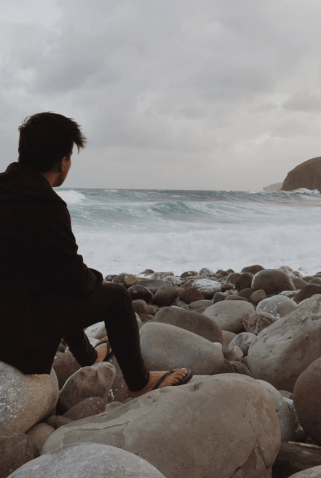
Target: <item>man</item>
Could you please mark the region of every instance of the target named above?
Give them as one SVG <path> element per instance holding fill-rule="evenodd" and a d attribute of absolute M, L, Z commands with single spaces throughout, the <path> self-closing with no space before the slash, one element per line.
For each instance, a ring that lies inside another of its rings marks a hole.
<path fill-rule="evenodd" d="M 10 164 L 5 172 L 0 175 L 0 360 L 17 368 L 25 374 L 49 374 L 51 369 L 56 351 L 63 337 L 80 366 L 88 366 L 104 360 L 107 353 L 107 345 L 101 345 L 94 349 L 83 332 L 84 328 L 100 321 L 105 320 L 109 343 L 121 368 L 132 397 L 136 397 L 158 387 L 187 383 L 191 376 L 185 369 L 168 372 L 148 372 L 141 355 L 138 328 L 129 293 L 124 287 L 116 284 L 103 284 L 103 274 L 84 265 L 82 256 L 77 253 L 78 247 L 72 232 L 70 216 L 66 204 L 51 188 L 63 185 L 71 166 L 71 157 L 74 143 L 79 149 L 84 147 L 86 140 L 77 123 L 61 115 L 48 112 L 37 114 L 27 118 L 20 128 L 18 162 Z"/>

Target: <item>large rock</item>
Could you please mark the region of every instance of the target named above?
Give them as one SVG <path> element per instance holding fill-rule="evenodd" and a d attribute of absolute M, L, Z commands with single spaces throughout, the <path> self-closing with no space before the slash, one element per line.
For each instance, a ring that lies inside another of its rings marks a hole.
<path fill-rule="evenodd" d="M 40 455 L 43 446 L 46 441 L 49 437 L 55 430 L 55 428 L 51 426 L 46 423 L 40 423 L 31 428 L 26 434 L 29 438 L 33 440 L 37 447 Z"/>
<path fill-rule="evenodd" d="M 178 292 L 176 288 L 175 287 L 168 284 L 167 285 L 160 287 L 157 291 L 153 297 L 153 303 L 159 306 L 168 306 L 172 304 L 178 296 Z"/>
<path fill-rule="evenodd" d="M 317 467 L 310 468 L 292 475 L 288 478 L 320 478 L 321 476 L 321 466 L 315 466 Z"/>
<path fill-rule="evenodd" d="M 98 397 L 92 397 L 85 399 L 80 402 L 69 409 L 62 417 L 72 420 L 77 420 L 96 415 L 104 411 L 105 409 L 106 403 L 105 399 Z"/>
<path fill-rule="evenodd" d="M 321 411 L 320 407 L 321 385 L 321 358 L 318 358 L 305 369 L 296 381 L 293 393 L 293 400 L 300 424 L 312 440 L 319 445 L 321 445 Z"/>
<path fill-rule="evenodd" d="M 257 339 L 249 349 L 247 360 L 250 369 L 255 377 L 266 381 L 270 383 L 276 388 L 282 390 L 293 391 L 294 385 L 300 374 L 315 360 L 321 356 L 321 295 L 316 295 L 304 301 L 292 312 L 288 315 L 278 320 L 260 333 Z"/>
<path fill-rule="evenodd" d="M 62 449 L 52 454 L 39 457 L 31 463 L 25 465 L 10 476 L 14 478 L 93 478 L 166 478 L 158 470 L 145 460 L 134 454 L 120 449 L 117 447 L 94 443 L 80 443 Z"/>
<path fill-rule="evenodd" d="M 127 385 L 124 379 L 122 372 L 118 363 L 115 357 L 116 356 L 112 356 L 109 361 L 115 368 L 116 372 L 116 376 L 110 390 L 108 398 L 108 402 L 122 402 L 129 398 L 129 390 Z"/>
<path fill-rule="evenodd" d="M 107 333 L 104 320 L 88 327 L 85 331 L 86 335 L 90 338 L 98 339 L 99 340 L 107 336 Z"/>
<path fill-rule="evenodd" d="M 301 472 L 309 473 L 312 468 L 317 466 L 321 468 L 321 451 L 309 448 L 302 447 L 292 444 L 282 442 L 281 447 L 273 467 L 273 478 L 280 478 L 289 477 L 293 478 L 293 474 Z M 319 478 L 320 474 L 316 476 Z"/>
<path fill-rule="evenodd" d="M 265 313 L 264 314 L 260 313 L 253 313 L 251 314 L 247 314 L 243 319 L 243 323 L 245 331 L 258 335 L 262 330 L 268 327 L 272 324 L 278 320 L 278 319 L 271 314 Z"/>
<path fill-rule="evenodd" d="M 39 452 L 37 447 L 33 440 L 24 433 L 12 432 L 0 426 L 0 478 L 6 478 L 17 469 L 21 467 L 21 466 L 39 456 Z"/>
<path fill-rule="evenodd" d="M 299 303 L 308 298 L 312 297 L 312 296 L 317 294 L 321 294 L 321 285 L 313 284 L 309 284 L 299 291 L 296 295 L 294 299 L 297 303 Z"/>
<path fill-rule="evenodd" d="M 141 340 L 141 348 L 146 367 L 150 371 L 163 371 L 172 369 L 185 367 L 191 369 L 194 374 L 207 375 L 214 374 L 219 370 L 223 363 L 224 359 L 221 344 L 213 343 L 202 337 L 186 330 L 175 326 L 162 323 L 152 322 L 146 322 L 140 330 Z"/>
<path fill-rule="evenodd" d="M 204 299 L 204 295 L 196 289 L 192 288 L 187 288 L 189 289 L 181 289 L 178 291 L 178 295 L 179 299 L 183 301 L 187 304 L 189 304 L 195 301 L 203 300 Z"/>
<path fill-rule="evenodd" d="M 136 454 L 149 462 L 168 478 L 199 478 L 215 476 L 215 478 L 270 478 L 272 466 L 280 446 L 280 431 L 277 416 L 272 401 L 261 385 L 249 377 L 232 373 L 212 376 L 205 380 L 177 387 L 168 387 L 156 390 L 120 406 L 108 409 L 112 404 L 108 405 L 105 413 L 66 425 L 53 433 L 43 448 L 43 453 L 49 453 L 73 443 L 86 442 L 102 443 L 118 447 Z"/>
<path fill-rule="evenodd" d="M 267 295 L 273 294 L 274 295 L 278 294 L 283 291 L 295 290 L 295 287 L 290 277 L 285 273 L 281 271 L 274 269 L 266 269 L 255 274 L 253 278 L 251 287 L 256 290 L 263 289 Z"/>
<path fill-rule="evenodd" d="M 256 313 L 267 313 L 271 314 L 278 319 L 292 312 L 298 305 L 291 299 L 285 296 L 276 295 L 278 296 L 269 297 L 263 300 L 257 305 Z"/>
<path fill-rule="evenodd" d="M 277 414 L 280 427 L 281 435 L 281 441 L 287 442 L 294 439 L 295 429 L 295 424 L 288 407 L 282 395 L 270 384 L 262 380 L 257 380 L 267 391 L 274 404 L 275 410 Z"/>
<path fill-rule="evenodd" d="M 292 191 L 297 189 L 304 188 L 312 190 L 317 189 L 321 192 L 321 157 L 317 157 L 306 161 L 300 164 L 288 173 L 286 179 L 285 179 L 281 188 L 282 191 Z"/>
<path fill-rule="evenodd" d="M 175 307 L 164 307 L 158 311 L 155 317 L 155 322 L 163 323 L 182 328 L 207 339 L 212 342 L 218 342 L 223 343 L 223 336 L 220 327 L 211 319 L 199 313 Z"/>
<path fill-rule="evenodd" d="M 264 270 L 264 267 L 260 265 L 251 265 L 253 266 L 248 266 L 244 267 L 241 271 L 241 273 L 250 272 L 248 273 L 256 274 L 256 273 L 261 271 Z"/>
<path fill-rule="evenodd" d="M 0 361 L 0 424 L 12 432 L 25 432 L 40 421 L 48 417 L 56 406 L 58 399 L 58 382 L 54 369 L 49 376 L 45 374 L 39 375 L 25 375 L 14 367 Z"/>
<path fill-rule="evenodd" d="M 94 365 L 82 368 L 67 380 L 60 394 L 57 406 L 57 410 L 62 414 L 86 398 L 95 397 L 100 397 L 104 399 L 107 404 L 108 396 L 116 375 L 116 371 L 114 366 L 107 362 L 102 362 Z"/>
<path fill-rule="evenodd" d="M 235 336 L 229 344 L 229 348 L 233 348 L 235 346 L 239 347 L 243 353 L 244 356 L 246 356 L 251 345 L 257 338 L 258 337 L 254 334 L 248 332 L 244 332 Z"/>
<path fill-rule="evenodd" d="M 81 367 L 71 352 L 68 351 L 54 358 L 53 367 L 57 376 L 58 381 L 59 389 L 63 389 L 62 388 L 69 377 L 79 370 Z M 97 330 L 96 327 L 94 334 Z"/>
<path fill-rule="evenodd" d="M 151 291 L 146 287 L 140 284 L 136 284 L 136 285 L 129 287 L 128 292 L 130 293 L 132 300 L 143 299 L 146 303 L 150 303 L 152 301 L 153 295 Z"/>
<path fill-rule="evenodd" d="M 253 305 L 245 301 L 236 300 L 234 301 L 222 301 L 215 304 L 206 309 L 203 315 L 207 316 L 218 324 L 222 330 L 238 333 L 243 330 L 243 319 L 247 314 L 256 312 Z"/>

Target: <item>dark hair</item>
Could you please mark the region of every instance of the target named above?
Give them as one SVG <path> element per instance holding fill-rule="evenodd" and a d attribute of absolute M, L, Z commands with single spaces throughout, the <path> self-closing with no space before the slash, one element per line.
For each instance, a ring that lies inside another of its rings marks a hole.
<path fill-rule="evenodd" d="M 78 151 L 85 146 L 86 138 L 82 133 L 78 124 L 72 119 L 56 113 L 48 112 L 42 112 L 26 118 L 18 129 L 20 133 L 18 150 L 19 154 L 18 162 L 23 166 L 29 169 L 43 173 L 57 170 L 63 157 L 68 157 L 72 150 L 74 142 L 77 145 Z"/>

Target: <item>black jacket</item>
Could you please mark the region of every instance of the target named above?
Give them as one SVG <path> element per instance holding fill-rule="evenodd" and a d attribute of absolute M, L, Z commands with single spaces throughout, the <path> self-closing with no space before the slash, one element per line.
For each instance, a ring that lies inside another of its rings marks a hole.
<path fill-rule="evenodd" d="M 25 170 L 17 163 L 11 163 L 5 172 L 0 174 L 0 360 L 14 366 L 26 374 L 49 374 L 57 348 L 62 337 L 66 315 L 66 305 L 70 297 L 90 293 L 102 285 L 103 278 L 100 272 L 88 268 L 83 262 L 82 256 L 77 253 L 78 247 L 72 232 L 70 216 L 66 204 L 55 192 L 47 180 L 40 174 Z"/>

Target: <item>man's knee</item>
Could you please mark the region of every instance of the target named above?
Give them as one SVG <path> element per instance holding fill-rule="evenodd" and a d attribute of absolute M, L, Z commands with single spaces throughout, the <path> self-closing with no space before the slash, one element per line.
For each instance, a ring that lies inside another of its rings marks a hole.
<path fill-rule="evenodd" d="M 108 302 L 111 298 L 111 300 L 114 305 L 120 307 L 118 306 L 125 305 L 130 306 L 132 302 L 131 296 L 125 287 L 121 285 L 117 284 L 110 283 L 108 284 L 104 284 L 103 286 L 106 292 L 106 297 Z"/>

